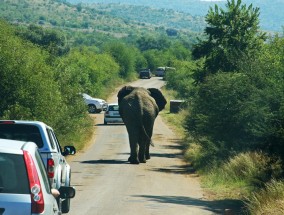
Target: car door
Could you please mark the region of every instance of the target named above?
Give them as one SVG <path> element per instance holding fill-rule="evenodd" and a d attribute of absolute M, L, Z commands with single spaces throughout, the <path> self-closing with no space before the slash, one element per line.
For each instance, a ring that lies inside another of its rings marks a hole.
<path fill-rule="evenodd" d="M 65 185 L 65 182 L 67 169 L 66 165 L 67 165 L 65 158 L 62 154 L 62 150 L 59 142 L 56 136 L 56 135 L 53 130 L 50 130 L 50 135 L 52 136 L 52 140 L 53 140 L 58 152 L 59 164 L 61 173 L 60 174 L 61 179 L 60 180 L 62 184 L 60 185 Z"/>
<path fill-rule="evenodd" d="M 54 178 L 56 185 L 57 186 L 52 188 L 59 188 L 61 185 L 62 174 L 64 169 L 64 161 L 62 158 L 61 151 L 56 138 L 55 137 L 54 133 L 51 128 L 47 128 L 47 131 L 50 143 L 54 146 L 54 148 L 52 152 L 50 154 L 51 157 L 54 161 Z"/>

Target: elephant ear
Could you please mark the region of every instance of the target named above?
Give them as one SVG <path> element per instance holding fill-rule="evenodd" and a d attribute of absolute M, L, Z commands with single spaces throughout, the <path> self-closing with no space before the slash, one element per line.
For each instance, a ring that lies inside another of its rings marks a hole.
<path fill-rule="evenodd" d="M 126 96 L 131 93 L 134 89 L 134 87 L 130 86 L 125 86 L 123 87 L 122 87 L 119 91 L 117 95 L 118 99 L 118 102 L 119 104 L 121 100 Z"/>
<path fill-rule="evenodd" d="M 152 96 L 155 100 L 159 109 L 159 111 L 163 110 L 164 108 L 167 103 L 166 99 L 165 98 L 160 90 L 156 88 L 148 88 L 147 90 L 151 91 L 150 92 L 151 98 Z"/>

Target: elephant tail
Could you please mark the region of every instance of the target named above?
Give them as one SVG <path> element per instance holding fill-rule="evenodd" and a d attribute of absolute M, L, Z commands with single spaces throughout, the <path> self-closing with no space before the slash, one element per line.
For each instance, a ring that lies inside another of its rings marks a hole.
<path fill-rule="evenodd" d="M 149 140 L 150 145 L 154 147 L 155 147 L 155 146 L 151 139 L 148 135 L 146 131 L 144 126 L 142 124 L 142 131 L 147 139 L 148 142 Z"/>

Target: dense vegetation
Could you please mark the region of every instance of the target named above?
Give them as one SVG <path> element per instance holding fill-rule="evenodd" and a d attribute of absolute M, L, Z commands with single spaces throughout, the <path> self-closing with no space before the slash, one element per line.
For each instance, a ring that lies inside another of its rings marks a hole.
<path fill-rule="evenodd" d="M 240 1 L 228 1 L 226 11 L 217 7 L 210 9 L 206 17 L 208 24 L 205 31 L 209 38 L 195 45 L 192 53 L 196 63 L 187 67 L 187 73 L 178 68 L 177 74 L 167 73 L 168 87 L 178 90 L 180 97 L 188 101 L 187 115 L 183 126 L 187 130 L 188 146 L 186 153 L 193 165 L 200 171 L 210 175 L 208 182 L 211 186 L 215 184 L 229 186 L 233 190 L 234 185 L 240 188 L 248 187 L 244 191 L 251 191 L 264 186 L 269 187 L 278 183 L 269 184 L 271 180 L 281 180 L 283 176 L 284 111 L 284 39 L 277 36 L 267 39 L 264 33 L 259 33 L 259 10 L 251 6 L 242 5 Z M 258 209 L 249 207 L 254 214 L 275 214 L 270 204 L 274 205 L 274 201 L 283 202 L 283 196 L 278 195 L 277 198 L 263 200 L 260 194 L 256 194 L 252 199 L 252 205 L 257 205 Z M 184 83 L 194 83 L 187 89 Z M 183 79 L 181 87 L 174 87 Z M 259 207 L 259 202 L 265 202 L 264 207 Z"/>
<path fill-rule="evenodd" d="M 101 4 L 100 9 L 86 7 L 80 4 L 75 6 L 61 1 L 20 1 L 8 0 L 0 3 L 1 16 L 8 21 L 0 21 L 0 98 L 0 119 L 23 119 L 44 121 L 56 130 L 63 145 L 72 143 L 80 149 L 90 136 L 93 123 L 88 114 L 80 93 L 85 92 L 96 97 L 105 98 L 119 84 L 136 78 L 138 69 L 147 67 L 152 70 L 161 65 L 177 68 L 166 73 L 167 89 L 175 92 L 177 97 L 186 101 L 184 109 L 186 116 L 182 121 L 186 134 L 185 155 L 196 170 L 210 178 L 205 182 L 209 186 L 227 186 L 240 195 L 233 198 L 249 199 L 248 207 L 252 214 L 273 214 L 273 201 L 282 204 L 283 192 L 283 166 L 284 152 L 283 148 L 284 138 L 284 38 L 278 36 L 268 37 L 259 30 L 259 9 L 249 5 L 243 5 L 241 1 L 228 1 L 225 10 L 215 6 L 209 10 L 205 18 L 205 36 L 200 35 L 200 40 L 193 39 L 192 29 L 162 27 L 162 22 L 151 23 L 151 17 L 144 18 L 145 23 L 140 23 L 131 16 L 126 19 L 114 19 L 114 5 L 109 10 Z M 145 8 L 128 6 L 133 10 Z M 175 19 L 181 14 L 177 13 L 170 19 Z M 270 198 L 262 198 L 263 193 Z M 188 16 L 187 23 L 193 17 Z M 120 14 L 118 9 L 116 16 Z"/>

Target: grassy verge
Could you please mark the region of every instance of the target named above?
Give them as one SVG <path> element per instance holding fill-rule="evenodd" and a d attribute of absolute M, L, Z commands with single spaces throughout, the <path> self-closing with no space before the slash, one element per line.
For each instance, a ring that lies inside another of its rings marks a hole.
<path fill-rule="evenodd" d="M 183 122 L 187 113 L 183 110 L 178 113 L 170 113 L 170 103 L 169 101 L 166 107 L 160 114 L 165 122 L 180 136 L 184 139 L 183 143 L 185 147 L 184 159 L 189 163 L 199 167 L 195 170 L 200 177 L 201 185 L 204 189 L 206 198 L 213 201 L 220 200 L 231 208 L 234 214 L 249 214 L 256 215 L 271 214 L 276 215 L 284 214 L 284 182 L 280 180 L 274 180 L 274 178 L 281 178 L 282 170 L 281 161 L 271 157 L 259 151 L 240 153 L 223 162 L 223 164 L 214 164 L 210 165 L 208 160 L 206 163 L 198 162 L 207 156 L 207 150 L 202 148 L 199 144 L 194 143 L 194 139 L 190 139 L 183 127 Z M 163 93 L 168 101 L 172 99 L 177 99 L 175 91 L 168 91 L 163 88 Z M 195 165 L 197 163 L 200 165 Z"/>

